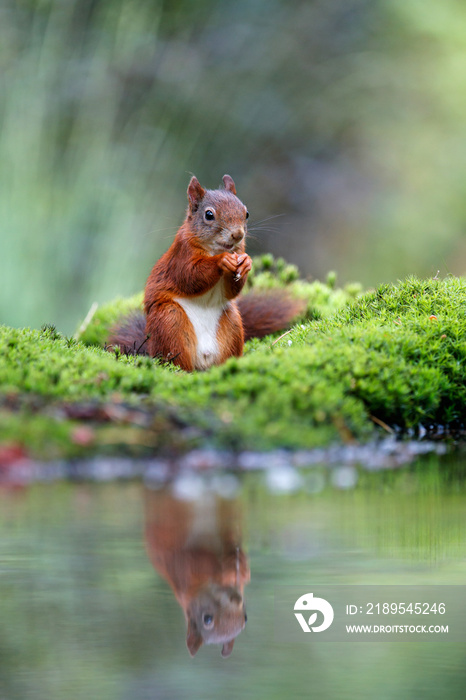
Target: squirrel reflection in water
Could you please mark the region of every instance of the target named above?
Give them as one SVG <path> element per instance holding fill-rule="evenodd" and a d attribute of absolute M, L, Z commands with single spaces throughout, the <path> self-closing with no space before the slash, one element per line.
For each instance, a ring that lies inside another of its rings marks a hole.
<path fill-rule="evenodd" d="M 246 557 L 241 547 L 241 539 L 238 504 L 233 500 L 220 497 L 212 490 L 206 489 L 195 499 L 185 499 L 176 485 L 158 490 L 146 490 L 145 501 L 145 542 L 150 561 L 158 573 L 168 582 L 184 612 L 187 624 L 187 646 L 191 656 L 195 655 L 202 644 L 222 644 L 222 657 L 231 655 L 235 638 L 244 628 L 247 619 L 242 590 L 251 577 Z"/>

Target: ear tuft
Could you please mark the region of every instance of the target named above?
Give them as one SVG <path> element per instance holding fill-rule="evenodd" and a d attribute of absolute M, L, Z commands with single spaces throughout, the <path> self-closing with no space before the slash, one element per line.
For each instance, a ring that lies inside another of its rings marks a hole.
<path fill-rule="evenodd" d="M 189 620 L 188 622 L 187 637 L 186 641 L 189 652 L 192 658 L 196 654 L 203 642 L 201 634 L 199 633 L 195 624 L 193 621 Z"/>
<path fill-rule="evenodd" d="M 234 639 L 231 640 L 223 644 L 221 655 L 223 658 L 227 658 L 232 652 L 234 644 Z"/>
<path fill-rule="evenodd" d="M 193 176 L 190 181 L 187 192 L 190 209 L 195 212 L 198 207 L 200 202 L 205 194 L 205 189 L 201 186 L 199 182 L 195 176 Z"/>
<path fill-rule="evenodd" d="M 226 190 L 230 191 L 231 192 L 235 195 L 236 195 L 236 189 L 235 184 L 231 176 L 227 174 L 226 173 L 223 177 L 223 182 Z"/>

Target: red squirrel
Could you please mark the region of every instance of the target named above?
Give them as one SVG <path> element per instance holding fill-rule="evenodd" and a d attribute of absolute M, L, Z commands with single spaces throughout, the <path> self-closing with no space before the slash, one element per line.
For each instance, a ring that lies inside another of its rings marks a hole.
<path fill-rule="evenodd" d="M 260 337 L 283 328 L 302 310 L 304 302 L 290 298 L 285 292 L 240 295 L 252 266 L 251 259 L 245 252 L 248 211 L 236 194 L 235 183 L 229 175 L 223 175 L 224 188 L 213 190 L 204 189 L 196 178 L 192 177 L 188 187 L 188 208 L 185 220 L 179 229 L 171 246 L 153 267 L 145 286 L 144 305 L 145 316 L 135 313 L 114 329 L 108 343 L 110 349 L 119 346 L 122 352 L 129 354 L 147 354 L 175 364 L 187 371 L 204 370 L 224 362 L 231 356 L 242 356 L 245 339 Z"/>
<path fill-rule="evenodd" d="M 247 620 L 243 594 L 245 585 L 249 582 L 250 572 L 247 559 L 242 549 L 238 505 L 235 501 L 222 498 L 208 491 L 196 499 L 186 500 L 177 496 L 167 489 L 146 490 L 145 505 L 145 544 L 150 561 L 156 570 L 170 585 L 184 613 L 187 625 L 186 642 L 191 656 L 195 655 L 202 644 L 222 644 L 222 657 L 231 655 L 235 639 L 244 628 Z"/>

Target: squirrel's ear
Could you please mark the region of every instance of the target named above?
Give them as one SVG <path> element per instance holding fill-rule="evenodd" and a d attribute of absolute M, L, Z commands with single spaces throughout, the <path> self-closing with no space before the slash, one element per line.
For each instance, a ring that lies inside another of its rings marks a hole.
<path fill-rule="evenodd" d="M 233 639 L 223 644 L 221 655 L 223 658 L 227 658 L 232 652 L 235 639 Z"/>
<path fill-rule="evenodd" d="M 227 174 L 226 173 L 223 177 L 223 182 L 226 190 L 230 191 L 231 192 L 235 195 L 236 195 L 236 189 L 235 184 L 231 176 Z"/>
<path fill-rule="evenodd" d="M 187 645 L 189 652 L 192 657 L 196 654 L 203 642 L 202 637 L 193 621 L 189 620 L 188 622 L 187 637 Z"/>
<path fill-rule="evenodd" d="M 199 182 L 195 176 L 193 176 L 190 181 L 187 191 L 190 209 L 194 211 L 197 209 L 201 200 L 205 194 L 205 189 L 201 186 Z"/>

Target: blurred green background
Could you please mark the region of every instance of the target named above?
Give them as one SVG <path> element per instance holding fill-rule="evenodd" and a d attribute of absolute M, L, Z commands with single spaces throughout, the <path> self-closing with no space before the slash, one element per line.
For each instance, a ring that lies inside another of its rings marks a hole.
<path fill-rule="evenodd" d="M 189 174 L 194 172 L 205 186 L 216 187 L 225 171 L 234 176 L 240 196 L 250 208 L 252 223 L 274 216 L 251 231 L 250 252 L 271 251 L 298 264 L 303 275 L 319 278 L 335 268 L 342 283 L 356 279 L 369 286 L 410 274 L 465 273 L 466 169 L 466 5 L 458 0 L 237 0 L 169 0 L 2 0 L 0 11 L 0 322 L 15 326 L 51 324 L 71 333 L 92 304 L 140 290 L 155 259 L 166 249 L 183 218 Z"/>

